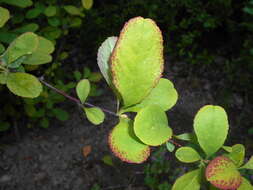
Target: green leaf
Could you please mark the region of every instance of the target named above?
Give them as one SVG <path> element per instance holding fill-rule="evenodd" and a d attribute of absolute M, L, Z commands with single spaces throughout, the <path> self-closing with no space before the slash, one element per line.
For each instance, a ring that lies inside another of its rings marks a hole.
<path fill-rule="evenodd" d="M 249 13 L 247 14 L 253 15 L 253 8 L 249 7 L 246 7 L 242 10 L 246 13 Z"/>
<path fill-rule="evenodd" d="M 44 54 L 40 52 L 37 51 L 32 54 L 33 55 L 27 56 L 28 57 L 24 60 L 23 64 L 32 65 L 39 65 L 51 62 L 52 60 L 52 56 L 50 55 Z"/>
<path fill-rule="evenodd" d="M 201 158 L 197 151 L 190 147 L 181 147 L 178 149 L 177 150 L 175 154 L 178 160 L 180 160 L 182 162 L 186 163 L 190 163 L 195 162 L 200 160 Z"/>
<path fill-rule="evenodd" d="M 3 44 L 1 42 L 0 44 L 0 56 L 5 50 L 5 48 Z"/>
<path fill-rule="evenodd" d="M 89 81 L 94 82 L 98 82 L 102 79 L 102 75 L 98 72 L 92 72 L 89 77 L 89 79 L 88 77 Z"/>
<path fill-rule="evenodd" d="M 28 23 L 30 24 L 26 24 L 20 27 L 15 29 L 14 31 L 13 29 L 13 32 L 18 33 L 32 32 L 36 32 L 39 28 L 39 25 L 35 23 Z"/>
<path fill-rule="evenodd" d="M 191 141 L 193 138 L 193 134 L 191 133 L 184 133 L 182 134 L 173 136 L 177 139 L 187 141 Z"/>
<path fill-rule="evenodd" d="M 232 151 L 227 155 L 234 163 L 237 167 L 240 167 L 243 163 L 244 162 L 245 150 L 244 146 L 241 144 L 237 144 L 233 146 L 232 147 Z"/>
<path fill-rule="evenodd" d="M 232 152 L 232 147 L 228 146 L 222 146 L 223 149 L 228 152 Z"/>
<path fill-rule="evenodd" d="M 36 18 L 42 13 L 41 9 L 35 8 L 28 10 L 26 13 L 25 17 L 28 19 L 32 19 Z"/>
<path fill-rule="evenodd" d="M 29 32 L 28 32 L 21 35 L 12 42 L 5 53 L 4 56 L 6 59 L 8 64 L 9 64 L 17 59 L 22 56 L 31 54 L 37 49 L 39 42 L 38 36 L 36 34 Z"/>
<path fill-rule="evenodd" d="M 241 184 L 237 190 L 253 190 L 253 186 L 251 184 L 247 179 L 243 177 L 242 179 L 242 183 Z"/>
<path fill-rule="evenodd" d="M 167 143 L 166 141 L 166 147 L 169 152 L 173 152 L 175 148 L 175 145 L 168 141 Z"/>
<path fill-rule="evenodd" d="M 56 7 L 54 6 L 49 6 L 45 9 L 44 13 L 47 17 L 51 17 L 56 15 L 57 11 Z"/>
<path fill-rule="evenodd" d="M 133 129 L 133 123 L 130 119 L 126 118 L 120 118 L 120 121 L 118 125 L 114 127 L 112 131 L 109 136 L 109 144 L 110 148 L 115 155 L 123 161 L 131 163 L 141 163 L 143 162 L 149 157 L 150 153 L 150 148 L 146 145 L 141 142 L 135 135 Z"/>
<path fill-rule="evenodd" d="M 97 125 L 101 124 L 104 120 L 105 116 L 103 111 L 99 108 L 97 107 L 94 107 L 90 108 L 84 108 L 86 115 L 89 121 L 95 125 Z"/>
<path fill-rule="evenodd" d="M 242 169 L 249 169 L 253 170 L 253 156 L 251 156 L 250 160 L 245 164 L 241 167 L 239 168 Z"/>
<path fill-rule="evenodd" d="M 172 131 L 170 127 L 168 126 L 168 122 L 166 114 L 159 106 L 155 105 L 151 105 L 144 108 L 139 112 L 137 114 L 134 121 L 134 131 L 137 137 L 144 143 L 148 145 L 155 146 L 161 145 L 170 139 L 172 135 Z"/>
<path fill-rule="evenodd" d="M 82 77 L 82 75 L 80 71 L 74 71 L 74 73 L 73 73 L 76 80 L 79 81 Z"/>
<path fill-rule="evenodd" d="M 7 21 L 9 20 L 10 16 L 9 10 L 0 6 L 0 28 L 4 26 Z"/>
<path fill-rule="evenodd" d="M 102 160 L 105 164 L 110 166 L 114 166 L 112 158 L 110 155 L 105 155 L 102 159 Z"/>
<path fill-rule="evenodd" d="M 42 34 L 48 39 L 53 40 L 58 39 L 61 35 L 62 34 L 62 30 L 60 30 L 60 29 L 56 27 L 49 26 L 47 27 L 41 30 L 43 31 L 40 31 L 44 33 Z"/>
<path fill-rule="evenodd" d="M 178 98 L 178 95 L 176 90 L 174 87 L 173 83 L 167 79 L 161 78 L 158 84 L 144 100 L 140 103 L 136 105 L 125 109 L 125 111 L 123 108 L 123 112 L 128 112 L 130 111 L 137 112 L 143 108 L 147 106 L 152 104 L 160 106 L 164 111 L 166 111 L 173 107 L 176 103 Z"/>
<path fill-rule="evenodd" d="M 39 43 L 36 50 L 32 54 L 32 55 L 27 56 L 27 60 L 26 58 L 23 63 L 25 64 L 32 65 L 38 65 L 48 63 L 52 61 L 52 56 L 50 55 L 54 50 L 54 46 L 52 42 L 43 37 L 40 37 L 39 35 L 38 40 L 39 38 Z"/>
<path fill-rule="evenodd" d="M 172 189 L 173 190 L 198 190 L 200 189 L 201 177 L 201 169 L 197 169 L 187 173 L 177 179 L 175 183 L 173 184 Z"/>
<path fill-rule="evenodd" d="M 81 26 L 82 24 L 82 19 L 78 17 L 74 17 L 71 21 L 70 25 L 69 26 L 73 28 L 77 28 Z"/>
<path fill-rule="evenodd" d="M 57 119 L 61 121 L 65 121 L 69 119 L 69 115 L 65 110 L 57 108 L 53 108 L 55 109 L 52 109 L 52 111 L 54 115 Z"/>
<path fill-rule="evenodd" d="M 0 120 L 0 132 L 7 131 L 10 127 L 10 123 L 6 122 L 1 122 Z"/>
<path fill-rule="evenodd" d="M 220 148 L 222 147 L 226 139 L 228 131 L 229 126 L 228 123 L 227 115 L 225 111 L 222 107 L 218 106 L 208 105 L 201 108 L 196 115 L 194 119 L 194 129 L 199 143 L 201 147 L 209 157 L 211 155 L 214 153 Z"/>
<path fill-rule="evenodd" d="M 3 2 L 7 4 L 19 7 L 24 8 L 31 6 L 33 4 L 32 0 L 1 0 L 1 2 Z"/>
<path fill-rule="evenodd" d="M 8 31 L 9 32 L 0 32 L 0 41 L 6 43 L 10 44 L 18 35 L 14 33 L 12 33 Z"/>
<path fill-rule="evenodd" d="M 3 85 L 7 83 L 8 74 L 6 73 L 0 73 L 0 84 L 4 84 Z"/>
<path fill-rule="evenodd" d="M 84 8 L 88 10 L 91 9 L 91 8 L 93 4 L 93 0 L 82 0 L 82 4 Z"/>
<path fill-rule="evenodd" d="M 111 55 L 117 41 L 118 37 L 114 37 L 114 36 L 106 39 L 99 48 L 98 51 L 97 58 L 97 62 L 100 70 L 107 83 L 111 86 L 112 85 L 110 69 L 109 68 L 109 63 Z"/>
<path fill-rule="evenodd" d="M 137 17 L 128 21 L 125 25 L 121 32 L 118 40 L 112 54 L 111 59 L 111 66 L 113 82 L 114 85 L 117 89 L 123 99 L 123 103 L 125 107 L 133 105 L 141 102 L 151 91 L 155 87 L 159 81 L 163 68 L 164 61 L 163 58 L 163 41 L 161 32 L 158 27 L 153 20 L 149 19 L 145 19 L 141 17 Z"/>
<path fill-rule="evenodd" d="M 61 25 L 61 20 L 59 18 L 55 17 L 50 17 L 52 18 L 48 18 L 48 21 L 49 25 L 54 26 L 52 27 L 57 27 Z"/>
<path fill-rule="evenodd" d="M 240 185 L 242 181 L 242 178 L 235 165 L 232 160 L 224 156 L 218 156 L 211 161 L 206 168 L 205 175 L 207 180 L 213 185 L 218 188 L 226 190 L 229 189 L 237 189 Z"/>
<path fill-rule="evenodd" d="M 90 91 L 90 85 L 89 80 L 85 79 L 84 79 L 80 81 L 79 81 L 76 87 L 76 92 L 78 97 L 82 104 L 84 103 L 88 96 Z"/>
<path fill-rule="evenodd" d="M 42 91 L 42 86 L 38 79 L 32 75 L 27 73 L 22 73 L 16 72 L 18 73 L 10 73 L 8 76 L 7 82 L 7 86 L 11 92 L 17 95 L 22 97 L 33 98 L 38 97 Z"/>
<path fill-rule="evenodd" d="M 76 7 L 71 5 L 67 5 L 63 7 L 67 13 L 69 13 L 71 15 L 84 17 L 84 14 L 80 11 L 81 10 Z"/>

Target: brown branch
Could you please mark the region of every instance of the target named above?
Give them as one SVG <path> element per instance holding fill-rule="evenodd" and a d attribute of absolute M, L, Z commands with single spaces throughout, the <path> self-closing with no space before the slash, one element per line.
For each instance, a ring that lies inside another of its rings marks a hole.
<path fill-rule="evenodd" d="M 101 108 L 92 104 L 85 102 L 84 105 L 83 105 L 80 101 L 80 100 L 72 96 L 71 96 L 65 92 L 59 89 L 58 89 L 45 81 L 44 81 L 43 77 L 40 77 L 39 80 L 40 82 L 52 90 L 65 97 L 75 103 L 79 106 L 83 108 L 84 108 L 84 106 L 85 105 L 91 107 L 97 107 L 101 109 L 102 111 L 114 116 L 118 117 L 120 116 L 115 113 L 111 111 L 104 108 Z"/>
<path fill-rule="evenodd" d="M 168 141 L 170 142 L 176 146 L 178 147 L 182 147 L 182 145 L 178 143 L 171 139 Z"/>

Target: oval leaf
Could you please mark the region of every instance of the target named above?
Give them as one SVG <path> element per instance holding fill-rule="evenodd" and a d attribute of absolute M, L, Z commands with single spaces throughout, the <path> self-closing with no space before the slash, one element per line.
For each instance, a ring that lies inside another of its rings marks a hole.
<path fill-rule="evenodd" d="M 170 139 L 172 135 L 172 131 L 170 127 L 168 126 L 168 122 L 166 114 L 159 106 L 155 105 L 151 105 L 144 108 L 139 112 L 137 114 L 134 121 L 134 131 L 137 137 L 144 143 L 148 145 L 155 146 L 161 145 Z"/>
<path fill-rule="evenodd" d="M 42 86 L 38 79 L 32 75 L 27 73 L 22 73 L 16 72 L 18 73 L 10 73 L 8 76 L 7 82 L 7 86 L 11 92 L 17 95 L 22 97 L 33 98 L 38 97 L 42 91 Z"/>
<path fill-rule="evenodd" d="M 93 3 L 93 0 L 82 0 L 82 4 L 84 8 L 88 10 L 92 7 Z"/>
<path fill-rule="evenodd" d="M 39 40 L 37 35 L 31 32 L 28 32 L 21 35 L 13 41 L 9 47 L 4 55 L 4 58 L 7 59 L 7 63 L 9 64 L 14 61 L 20 57 L 25 55 L 29 55 L 33 53 L 37 48 L 39 43 Z"/>
<path fill-rule="evenodd" d="M 93 108 L 84 108 L 86 115 L 89 121 L 95 125 L 97 125 L 101 124 L 104 120 L 105 116 L 103 111 L 99 108 L 95 107 L 91 107 Z"/>
<path fill-rule="evenodd" d="M 133 105 L 140 102 L 147 96 L 156 85 L 160 79 L 163 68 L 164 61 L 163 58 L 163 41 L 161 32 L 158 27 L 153 20 L 149 19 L 145 19 L 141 17 L 137 17 L 128 21 L 125 25 L 121 32 L 111 57 L 111 66 L 113 82 L 114 85 L 117 89 L 123 99 L 123 103 L 125 107 Z"/>
<path fill-rule="evenodd" d="M 97 61 L 99 68 L 107 83 L 110 85 L 112 84 L 111 78 L 111 74 L 109 68 L 109 62 L 111 55 L 112 52 L 114 48 L 118 38 L 113 36 L 106 39 L 102 44 L 98 50 L 97 59 Z"/>
<path fill-rule="evenodd" d="M 69 13 L 71 15 L 84 17 L 84 15 L 80 10 L 80 9 L 72 5 L 67 5 L 63 7 L 67 13 Z"/>
<path fill-rule="evenodd" d="M 213 185 L 218 188 L 226 190 L 229 189 L 237 189 L 240 185 L 242 181 L 242 178 L 236 167 L 233 162 L 233 161 L 228 158 L 224 156 L 218 156 L 209 163 L 206 169 L 205 174 L 207 180 Z"/>
<path fill-rule="evenodd" d="M 89 80 L 85 79 L 84 79 L 80 81 L 79 81 L 76 87 L 76 92 L 78 96 L 78 97 L 82 104 L 84 103 L 87 98 L 90 91 L 90 84 Z"/>
<path fill-rule="evenodd" d="M 245 150 L 244 146 L 241 144 L 237 144 L 233 146 L 232 147 L 232 151 L 227 155 L 234 163 L 237 167 L 240 167 L 243 163 L 244 162 Z"/>
<path fill-rule="evenodd" d="M 178 149 L 177 150 L 175 154 L 178 160 L 182 161 L 180 162 L 190 163 L 195 162 L 201 159 L 201 158 L 197 151 L 190 147 L 182 147 Z"/>
<path fill-rule="evenodd" d="M 10 13 L 9 13 L 8 9 L 1 7 L 0 8 L 0 19 L 1 17 L 0 22 L 0 27 L 3 27 L 7 21 L 8 21 L 10 17 Z"/>
<path fill-rule="evenodd" d="M 201 177 L 201 170 L 199 169 L 192 171 L 185 174 L 177 179 L 175 183 L 173 184 L 172 189 L 173 190 L 198 190 L 200 189 Z"/>
<path fill-rule="evenodd" d="M 194 128 L 198 141 L 200 145 L 207 155 L 208 156 L 212 155 L 214 153 L 220 148 L 221 148 L 225 141 L 227 136 L 229 126 L 228 123 L 227 115 L 225 111 L 222 107 L 218 106 L 208 105 L 201 108 L 196 115 L 194 119 Z"/>
<path fill-rule="evenodd" d="M 109 137 L 109 144 L 110 148 L 115 155 L 123 161 L 131 163 L 141 163 L 145 161 L 149 156 L 150 154 L 150 148 L 146 145 L 141 142 L 135 135 L 133 129 L 133 124 L 131 120 L 127 118 L 121 118 L 119 124 L 116 126 L 114 128 L 110 134 Z"/>
<path fill-rule="evenodd" d="M 253 190 L 253 186 L 251 184 L 247 179 L 243 177 L 242 179 L 242 183 L 241 184 L 237 190 Z"/>
<path fill-rule="evenodd" d="M 128 109 L 123 110 L 123 112 L 128 112 L 130 111 L 137 112 L 143 108 L 149 105 L 154 104 L 159 106 L 165 111 L 166 111 L 173 107 L 176 103 L 178 98 L 178 94 L 172 82 L 167 79 L 161 78 L 158 84 L 144 100 L 140 103 L 132 107 L 126 108 Z"/>

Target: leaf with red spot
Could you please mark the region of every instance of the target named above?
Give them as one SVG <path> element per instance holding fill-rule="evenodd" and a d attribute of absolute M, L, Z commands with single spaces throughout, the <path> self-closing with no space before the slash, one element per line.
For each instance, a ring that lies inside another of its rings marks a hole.
<path fill-rule="evenodd" d="M 233 161 L 228 158 L 224 156 L 218 156 L 209 163 L 206 169 L 205 174 L 206 177 L 209 182 L 216 187 L 222 189 L 226 190 L 229 189 L 237 189 L 240 185 L 242 181 L 242 178 Z"/>
<path fill-rule="evenodd" d="M 123 100 L 124 108 L 141 102 L 144 98 L 148 96 L 152 89 L 157 85 L 162 73 L 163 69 L 164 62 L 163 55 L 163 40 L 162 35 L 160 30 L 154 21 L 150 19 L 145 19 L 141 17 L 136 17 L 131 19 L 126 23 L 121 32 L 118 40 L 112 54 L 111 59 L 111 67 L 113 83 Z"/>
<path fill-rule="evenodd" d="M 130 163 L 141 163 L 145 161 L 149 156 L 150 154 L 150 147 L 144 144 L 135 136 L 133 128 L 133 121 L 128 118 L 121 118 L 119 124 L 116 126 L 114 128 L 110 134 L 109 137 L 109 146 L 113 153 L 123 161 Z"/>

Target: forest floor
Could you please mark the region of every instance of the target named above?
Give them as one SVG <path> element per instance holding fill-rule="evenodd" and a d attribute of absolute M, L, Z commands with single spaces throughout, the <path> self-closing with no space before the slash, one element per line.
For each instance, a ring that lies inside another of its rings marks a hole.
<path fill-rule="evenodd" d="M 6 139 L 14 138 L 12 133 L 7 137 L 2 137 L 0 140 L 1 147 L 0 152 L 0 190 L 90 190 L 94 184 L 99 184 L 102 190 L 118 189 L 123 190 L 142 190 L 149 189 L 144 182 L 145 173 L 144 172 L 145 163 L 141 164 L 129 164 L 119 161 L 111 152 L 108 147 L 107 138 L 110 131 L 117 123 L 118 119 L 111 115 L 107 115 L 104 123 L 98 126 L 93 125 L 81 114 L 76 106 L 68 102 L 66 106 L 72 118 L 66 122 L 55 121 L 48 129 L 34 128 L 28 131 L 22 133 L 22 126 L 19 126 L 22 134 L 20 140 L 6 143 Z M 174 84 L 179 94 L 179 98 L 177 104 L 168 113 L 169 123 L 175 134 L 179 134 L 183 132 L 192 132 L 193 117 L 201 107 L 207 104 L 219 104 L 224 103 L 222 99 L 222 93 L 225 88 L 231 88 L 225 84 L 227 83 L 222 71 L 207 68 L 206 70 L 199 70 L 197 74 L 192 70 L 186 70 L 188 67 L 186 63 L 180 62 L 171 64 L 169 60 L 165 67 L 165 72 L 163 77 L 170 79 Z M 253 154 L 253 147 L 252 136 L 248 135 L 247 131 L 250 126 L 252 127 L 252 119 L 253 111 L 252 107 L 240 93 L 234 92 L 229 98 L 227 111 L 229 118 L 230 126 L 228 146 L 237 143 L 246 144 L 246 158 Z M 102 85 L 105 89 L 102 96 L 90 99 L 89 102 L 104 108 L 111 110 L 115 110 L 116 106 L 115 98 L 106 85 Z M 113 162 L 113 166 L 106 164 L 102 161 L 105 156 L 110 156 Z M 175 163 L 177 162 L 173 154 L 169 153 L 167 156 L 171 157 L 170 162 Z M 152 155 L 147 162 L 152 162 Z M 84 155 L 83 149 L 85 149 L 86 154 Z M 91 147 L 91 152 L 87 151 Z"/>

